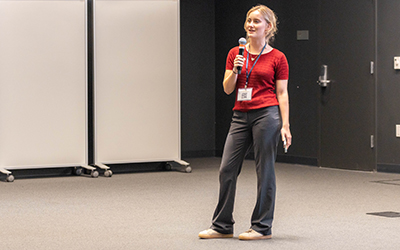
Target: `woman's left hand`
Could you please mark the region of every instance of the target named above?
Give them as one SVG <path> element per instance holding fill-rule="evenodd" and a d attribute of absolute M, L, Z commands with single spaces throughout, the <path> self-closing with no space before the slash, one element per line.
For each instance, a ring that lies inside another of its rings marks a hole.
<path fill-rule="evenodd" d="M 284 142 L 286 139 L 286 149 L 288 149 L 292 143 L 292 136 L 290 130 L 290 128 L 285 126 L 283 126 L 281 130 L 282 141 Z"/>

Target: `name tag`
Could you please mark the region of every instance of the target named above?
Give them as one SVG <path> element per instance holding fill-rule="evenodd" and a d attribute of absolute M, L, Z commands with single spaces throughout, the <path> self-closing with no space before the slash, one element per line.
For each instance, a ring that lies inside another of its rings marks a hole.
<path fill-rule="evenodd" d="M 252 98 L 252 90 L 254 89 L 250 88 L 240 88 L 242 89 L 238 89 L 238 95 L 237 100 L 240 101 L 250 101 Z"/>

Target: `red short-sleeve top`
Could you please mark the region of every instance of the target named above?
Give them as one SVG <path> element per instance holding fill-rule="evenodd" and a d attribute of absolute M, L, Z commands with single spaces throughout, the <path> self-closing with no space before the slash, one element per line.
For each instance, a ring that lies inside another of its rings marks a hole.
<path fill-rule="evenodd" d="M 280 51 L 276 49 L 272 49 L 272 51 L 261 55 L 253 69 L 249 77 L 248 88 L 253 88 L 252 93 L 252 101 L 238 101 L 237 98 L 238 88 L 245 88 L 246 78 L 246 61 L 241 72 L 238 76 L 236 84 L 236 98 L 235 105 L 233 109 L 239 111 L 246 112 L 250 110 L 258 109 L 270 106 L 275 106 L 279 105 L 276 95 L 275 88 L 276 90 L 276 80 L 288 80 L 289 74 L 289 66 L 285 55 Z M 236 56 L 239 52 L 239 48 L 238 46 L 231 49 L 227 57 L 226 66 L 226 70 L 233 70 L 233 63 Z M 255 61 L 250 60 L 250 57 L 255 55 L 249 54 L 248 67 L 247 71 L 250 71 Z M 245 50 L 244 57 L 247 58 L 247 50 Z"/>

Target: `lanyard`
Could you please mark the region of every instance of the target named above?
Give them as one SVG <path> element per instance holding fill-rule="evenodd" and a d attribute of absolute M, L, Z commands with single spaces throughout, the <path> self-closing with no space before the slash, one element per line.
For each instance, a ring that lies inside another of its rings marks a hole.
<path fill-rule="evenodd" d="M 249 52 L 247 52 L 246 67 L 246 83 L 245 88 L 247 88 L 249 78 L 251 73 L 259 58 L 263 52 L 267 44 L 268 43 L 266 43 L 263 48 L 262 50 L 257 57 L 257 58 L 249 72 L 248 71 L 248 66 L 249 56 Z"/>

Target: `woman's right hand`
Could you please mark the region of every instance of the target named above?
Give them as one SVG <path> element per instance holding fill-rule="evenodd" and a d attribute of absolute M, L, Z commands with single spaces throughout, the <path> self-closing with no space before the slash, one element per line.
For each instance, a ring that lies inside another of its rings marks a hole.
<path fill-rule="evenodd" d="M 238 54 L 235 58 L 234 61 L 234 66 L 233 70 L 237 73 L 238 71 L 238 67 L 242 67 L 243 68 L 245 60 L 246 60 L 243 56 Z"/>

